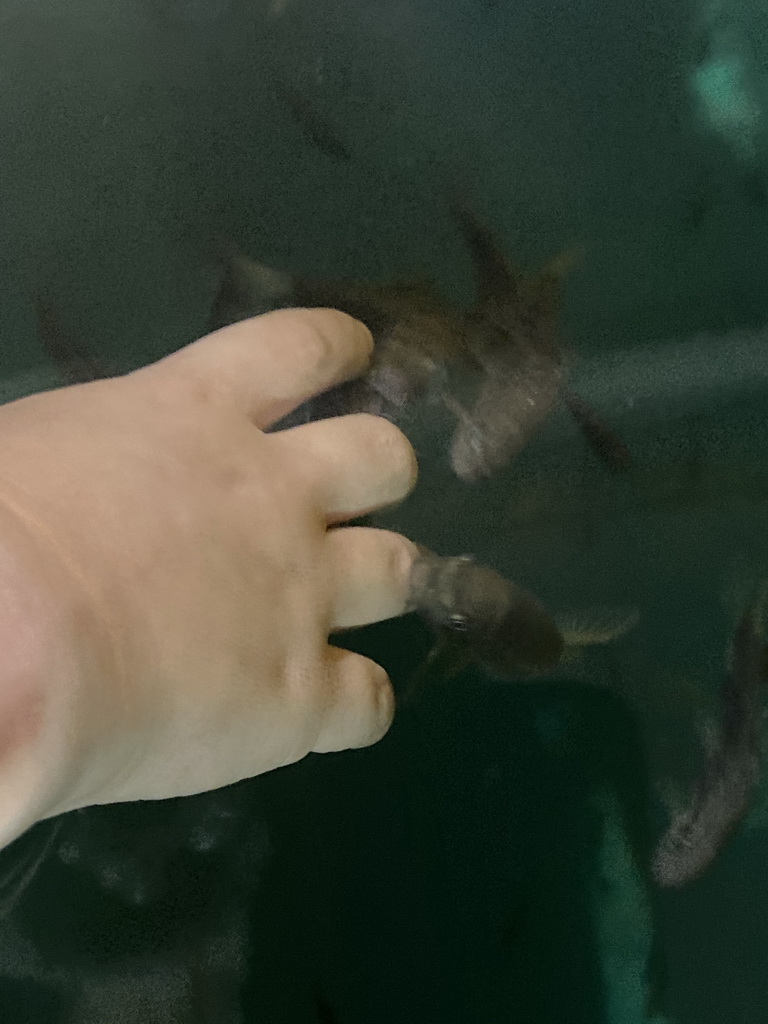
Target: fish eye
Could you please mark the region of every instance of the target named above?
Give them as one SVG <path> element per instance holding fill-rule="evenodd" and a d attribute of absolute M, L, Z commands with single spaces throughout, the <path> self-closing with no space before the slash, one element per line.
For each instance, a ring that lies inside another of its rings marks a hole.
<path fill-rule="evenodd" d="M 466 632 L 470 626 L 467 618 L 465 615 L 458 613 L 453 613 L 449 619 L 449 627 L 456 632 Z"/>

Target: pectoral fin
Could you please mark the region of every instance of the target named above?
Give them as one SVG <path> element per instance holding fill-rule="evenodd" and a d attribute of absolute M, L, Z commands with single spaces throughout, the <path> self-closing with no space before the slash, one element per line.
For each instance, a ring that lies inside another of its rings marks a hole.
<path fill-rule="evenodd" d="M 428 686 L 454 678 L 472 662 L 471 653 L 461 641 L 449 636 L 439 638 L 422 663 L 418 666 L 408 683 L 402 698 L 402 704 L 410 704 Z"/>

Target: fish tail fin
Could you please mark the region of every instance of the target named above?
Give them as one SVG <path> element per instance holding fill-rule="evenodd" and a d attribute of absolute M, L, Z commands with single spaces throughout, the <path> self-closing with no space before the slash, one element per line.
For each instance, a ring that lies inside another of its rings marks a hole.
<path fill-rule="evenodd" d="M 603 646 L 624 636 L 636 626 L 640 619 L 639 609 L 587 609 L 579 613 L 565 613 L 554 617 L 560 630 L 567 648 L 581 648 L 595 646 Z"/>

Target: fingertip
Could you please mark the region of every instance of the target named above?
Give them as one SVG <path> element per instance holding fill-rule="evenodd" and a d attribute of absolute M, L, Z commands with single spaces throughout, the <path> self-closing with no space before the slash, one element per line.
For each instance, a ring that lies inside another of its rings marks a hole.
<path fill-rule="evenodd" d="M 402 615 L 408 606 L 413 566 L 418 557 L 418 550 L 415 544 L 403 535 L 392 531 L 370 527 L 351 526 L 329 531 L 326 537 L 328 559 L 334 581 L 332 624 L 334 630 L 361 626 Z"/>
<path fill-rule="evenodd" d="M 418 460 L 412 445 L 401 429 L 385 418 L 368 413 L 355 413 L 300 424 L 273 435 L 273 443 L 301 451 L 309 465 L 316 467 L 318 498 L 331 523 L 342 522 L 400 502 L 412 492 L 418 479 Z"/>
<path fill-rule="evenodd" d="M 337 309 L 320 307 L 293 307 L 273 311 L 262 315 L 253 322 L 263 337 L 280 336 L 283 348 L 289 338 L 293 356 L 301 357 L 295 369 L 300 369 L 308 387 L 314 390 L 325 388 L 360 375 L 368 369 L 373 354 L 374 338 L 366 325 L 352 316 Z"/>
<path fill-rule="evenodd" d="M 306 311 L 313 315 L 317 314 L 329 320 L 328 329 L 334 336 L 340 332 L 348 335 L 356 350 L 356 357 L 360 365 L 355 367 L 356 371 L 360 372 L 368 367 L 374 353 L 374 339 L 370 330 L 362 321 L 343 311 L 333 308 L 326 307 L 311 309 Z"/>
<path fill-rule="evenodd" d="M 356 744 L 357 748 L 365 747 L 375 744 L 384 737 L 389 730 L 394 719 L 396 704 L 394 690 L 388 674 L 379 664 L 368 659 L 362 658 L 370 667 L 370 681 L 371 701 L 373 712 L 371 719 L 371 727 L 369 733 Z"/>
<path fill-rule="evenodd" d="M 329 673 L 333 695 L 313 750 L 316 754 L 368 747 L 379 741 L 389 730 L 395 715 L 395 695 L 388 675 L 382 667 L 372 660 L 353 652 L 331 647 L 329 651 Z"/>

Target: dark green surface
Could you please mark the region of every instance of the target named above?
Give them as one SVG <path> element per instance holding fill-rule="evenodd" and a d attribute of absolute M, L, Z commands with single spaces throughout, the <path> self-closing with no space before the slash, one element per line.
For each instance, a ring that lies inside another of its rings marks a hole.
<path fill-rule="evenodd" d="M 568 243 L 584 242 L 586 259 L 567 284 L 566 328 L 577 381 L 609 415 L 637 457 L 630 481 L 609 479 L 559 413 L 516 465 L 487 488 L 458 488 L 429 422 L 414 425 L 423 478 L 413 500 L 385 520 L 444 553 L 471 552 L 538 592 L 557 611 L 638 606 L 642 623 L 608 659 L 598 655 L 549 685 L 515 689 L 471 672 L 428 694 L 373 750 L 317 758 L 214 796 L 72 816 L 21 904 L 0 923 L 0 1022 L 60 1024 L 236 1024 L 242 982 L 249 1022 L 312 1024 L 502 1024 L 645 1024 L 647 1004 L 680 1024 L 754 1024 L 768 1014 L 765 807 L 706 877 L 683 893 L 660 896 L 647 888 L 642 866 L 664 817 L 651 785 L 690 776 L 695 717 L 712 706 L 744 576 L 766 564 L 766 358 L 759 345 L 768 315 L 768 211 L 748 198 L 733 152 L 703 136 L 691 122 L 685 83 L 702 42 L 688 32 L 694 4 L 447 0 L 258 0 L 64 0 L 56 4 L 0 0 L 3 274 L 0 369 L 7 398 L 47 383 L 31 298 L 43 287 L 63 324 L 118 370 L 172 351 L 201 334 L 218 281 L 211 236 L 229 234 L 256 257 L 287 271 L 374 276 L 426 271 L 448 292 L 470 296 L 469 264 L 444 205 L 445 188 L 465 186 L 513 256 L 530 269 Z M 274 94 L 275 72 L 291 79 L 339 129 L 353 160 L 337 164 L 309 144 Z M 369 630 L 354 641 L 386 664 L 400 687 L 427 649 L 424 630 L 409 621 Z M 748 60 L 765 52 L 766 5 L 736 0 L 721 9 L 754 86 L 761 126 L 768 86 Z M 46 839 L 46 824 L 0 858 L 0 870 Z M 603 856 L 624 827 L 630 853 L 608 873 Z M 606 792 L 618 801 L 619 818 L 604 822 Z M 734 330 L 753 331 L 747 356 Z M 610 355 L 636 355 L 612 368 Z"/>
<path fill-rule="evenodd" d="M 599 831 L 591 795 L 599 782 L 618 787 L 626 802 L 627 818 L 641 857 L 648 830 L 635 793 L 642 788 L 639 753 L 632 724 L 618 705 L 605 695 L 558 687 L 541 692 L 496 684 L 472 672 L 426 694 L 422 702 L 401 714 L 388 738 L 371 751 L 323 757 L 275 774 L 269 785 L 286 840 L 283 856 L 266 879 L 275 886 L 276 913 L 289 908 L 288 926 L 256 981 L 257 1004 L 266 996 L 270 1021 L 303 1020 L 298 1009 L 309 985 L 319 984 L 341 1021 L 512 1021 L 596 1021 L 602 1018 L 603 994 L 585 881 L 595 876 Z M 370 629 L 366 650 L 377 653 L 397 681 L 416 647 L 406 625 Z M 296 992 L 296 1006 L 284 1003 L 286 991 Z M 399 660 L 391 651 L 406 643 Z"/>

